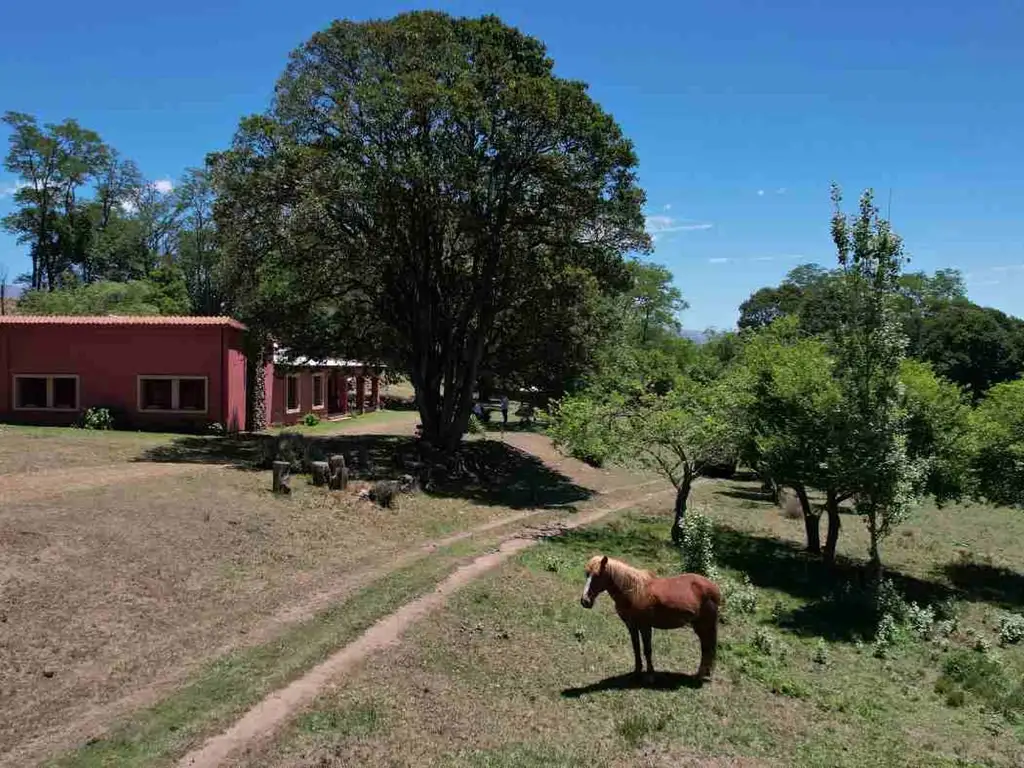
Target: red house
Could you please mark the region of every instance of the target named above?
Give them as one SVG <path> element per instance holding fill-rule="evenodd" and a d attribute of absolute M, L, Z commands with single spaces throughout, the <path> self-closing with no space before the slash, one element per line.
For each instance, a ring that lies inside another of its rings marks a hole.
<path fill-rule="evenodd" d="M 109 407 L 129 425 L 140 428 L 197 429 L 217 422 L 230 431 L 246 430 L 246 362 L 242 345 L 245 326 L 232 319 L 221 317 L 92 317 L 0 316 L 0 421 L 55 425 L 71 425 L 88 407 Z"/>
<path fill-rule="evenodd" d="M 299 423 L 310 411 L 322 419 L 342 418 L 351 414 L 380 409 L 380 375 L 361 362 L 330 359 L 317 361 L 304 358 L 291 358 L 283 351 L 275 350 L 273 366 L 268 366 L 265 390 L 271 406 L 269 415 L 272 425 L 290 425 Z"/>

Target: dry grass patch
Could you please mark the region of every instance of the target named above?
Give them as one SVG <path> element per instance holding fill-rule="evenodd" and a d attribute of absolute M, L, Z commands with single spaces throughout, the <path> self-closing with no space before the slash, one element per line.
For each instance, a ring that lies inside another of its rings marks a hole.
<path fill-rule="evenodd" d="M 0 753 L 59 732 L 81 720 L 102 722 L 126 704 L 134 707 L 165 692 L 197 665 L 228 648 L 266 641 L 285 622 L 303 618 L 332 601 L 341 600 L 387 570 L 390 563 L 436 539 L 500 519 L 511 510 L 450 498 L 434 498 L 420 494 L 404 497 L 400 508 L 388 511 L 354 497 L 312 488 L 304 478 L 297 478 L 291 498 L 277 498 L 268 491 L 269 474 L 197 466 L 188 474 L 118 484 L 44 500 L 4 505 L 0 513 L 0 644 L 0 717 L 8 726 L 0 737 Z"/>

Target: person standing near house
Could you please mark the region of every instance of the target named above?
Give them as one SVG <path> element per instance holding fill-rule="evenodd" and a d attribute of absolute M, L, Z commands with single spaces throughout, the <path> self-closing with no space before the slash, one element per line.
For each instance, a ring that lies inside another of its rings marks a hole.
<path fill-rule="evenodd" d="M 501 397 L 500 404 L 504 426 L 507 426 L 508 422 L 508 417 L 509 401 L 507 395 L 503 394 Z"/>

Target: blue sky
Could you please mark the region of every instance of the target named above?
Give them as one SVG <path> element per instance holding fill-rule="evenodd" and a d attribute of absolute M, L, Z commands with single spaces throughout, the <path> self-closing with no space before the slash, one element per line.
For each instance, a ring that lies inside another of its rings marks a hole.
<path fill-rule="evenodd" d="M 1018 223 L 1024 213 L 1024 98 L 1023 5 L 1016 0 L 830 3 L 826 2 L 585 2 L 417 3 L 213 1 L 150 4 L 109 0 L 101 5 L 56 0 L 42 7 L 20 2 L 5 9 L 0 59 L 0 108 L 30 112 L 47 122 L 73 116 L 137 163 L 150 178 L 171 180 L 229 142 L 240 115 L 263 110 L 290 51 L 334 18 L 386 17 L 407 9 L 430 7 L 468 16 L 492 11 L 546 42 L 560 75 L 584 80 L 636 144 L 656 246 L 654 259 L 670 266 L 691 307 L 682 317 L 686 328 L 733 326 L 737 306 L 754 288 L 777 282 L 787 270 L 804 261 L 834 262 L 828 234 L 828 185 L 833 178 L 843 186 L 851 209 L 863 187 L 874 186 L 884 212 L 892 192 L 892 222 L 905 238 L 913 269 L 961 268 L 967 275 L 971 299 L 1024 316 L 1024 244 Z M 0 234 L 0 264 L 20 273 L 28 258 L 9 236 Z M 0 215 L 8 211 L 14 179 L 0 170 Z"/>

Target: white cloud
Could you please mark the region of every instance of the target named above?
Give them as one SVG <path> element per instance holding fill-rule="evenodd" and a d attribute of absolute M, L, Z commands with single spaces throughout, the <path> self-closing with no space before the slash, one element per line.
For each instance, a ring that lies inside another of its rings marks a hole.
<path fill-rule="evenodd" d="M 665 233 L 681 231 L 687 231 L 706 230 L 713 227 L 713 223 L 703 222 L 699 222 L 687 219 L 679 219 L 664 215 L 647 215 L 645 222 L 648 233 L 655 235 L 661 233 Z"/>
<path fill-rule="evenodd" d="M 664 211 L 670 211 L 672 207 L 673 206 L 669 203 L 664 205 L 663 208 Z"/>
<path fill-rule="evenodd" d="M 763 196 L 765 195 L 765 191 L 764 189 L 761 189 L 757 190 L 757 195 L 759 196 Z"/>
<path fill-rule="evenodd" d="M 730 260 L 729 258 L 719 257 L 714 258 L 708 258 L 708 262 L 712 264 L 721 264 L 729 262 Z"/>
<path fill-rule="evenodd" d="M 128 200 L 122 200 L 119 204 L 123 212 L 129 215 L 135 214 L 138 210 L 138 207 L 134 201 Z"/>
<path fill-rule="evenodd" d="M 11 197 L 19 190 L 30 185 L 26 183 L 18 181 L 18 182 L 5 183 L 0 186 L 0 199 Z"/>
<path fill-rule="evenodd" d="M 153 182 L 152 186 L 154 189 L 162 194 L 168 194 L 173 191 L 174 185 L 172 181 L 168 179 L 161 179 Z"/>
<path fill-rule="evenodd" d="M 753 261 L 762 262 L 766 262 L 775 260 L 777 258 L 774 256 L 760 256 L 754 258 Z"/>
<path fill-rule="evenodd" d="M 776 191 L 777 196 L 778 195 L 782 195 L 786 193 L 788 188 L 784 187 L 779 187 Z"/>

